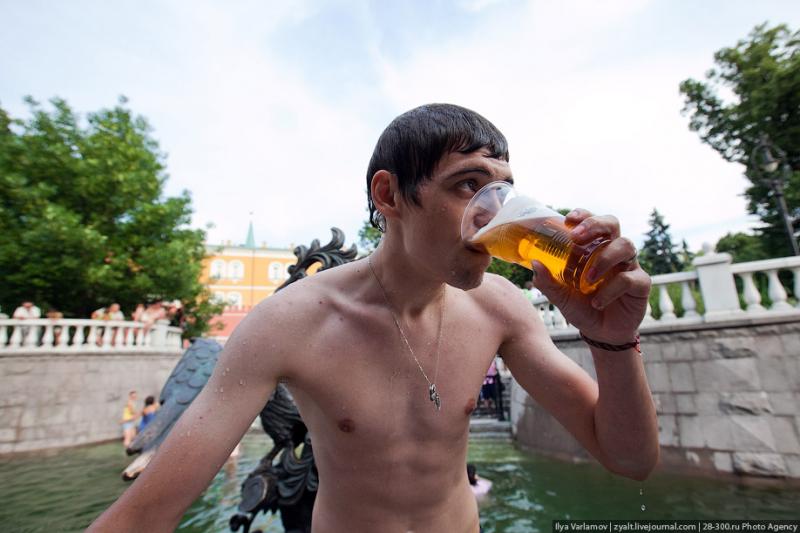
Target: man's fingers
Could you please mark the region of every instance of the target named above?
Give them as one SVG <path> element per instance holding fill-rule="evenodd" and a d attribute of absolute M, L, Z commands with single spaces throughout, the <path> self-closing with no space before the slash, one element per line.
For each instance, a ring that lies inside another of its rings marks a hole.
<path fill-rule="evenodd" d="M 532 261 L 532 267 L 535 274 L 533 281 L 534 286 L 544 294 L 553 305 L 559 306 L 567 300 L 570 289 L 556 280 L 542 263 L 538 261 Z"/>
<path fill-rule="evenodd" d="M 575 226 L 579 224 L 584 220 L 592 216 L 591 212 L 585 209 L 579 208 L 574 209 L 565 216 L 565 221 L 568 226 Z"/>
<path fill-rule="evenodd" d="M 605 308 L 612 303 L 624 295 L 628 295 L 632 297 L 646 300 L 649 296 L 651 282 L 649 276 L 640 268 L 633 270 L 621 272 L 616 275 L 600 286 L 593 296 L 591 302 L 592 306 L 596 309 L 601 310 Z"/>
<path fill-rule="evenodd" d="M 620 237 L 610 242 L 604 247 L 597 251 L 596 257 L 590 271 L 588 273 L 588 282 L 593 283 L 607 274 L 614 271 L 622 271 L 635 269 L 637 257 L 637 251 L 635 246 L 632 241 L 624 237 Z"/>
<path fill-rule="evenodd" d="M 580 244 L 589 242 L 599 237 L 606 237 L 613 240 L 619 238 L 620 234 L 619 222 L 617 218 L 611 215 L 604 215 L 602 216 L 592 216 L 585 218 L 576 226 L 571 231 L 571 238 L 576 242 Z"/>
<path fill-rule="evenodd" d="M 542 263 L 538 261 L 532 261 L 532 268 L 535 275 L 532 280 L 535 287 L 543 292 L 548 289 L 557 285 L 556 281 Z"/>

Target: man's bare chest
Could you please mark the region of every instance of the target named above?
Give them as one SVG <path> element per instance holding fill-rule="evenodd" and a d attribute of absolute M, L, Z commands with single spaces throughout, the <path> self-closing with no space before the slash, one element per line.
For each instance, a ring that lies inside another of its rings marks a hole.
<path fill-rule="evenodd" d="M 495 335 L 476 335 L 476 326 L 468 324 L 451 325 L 444 329 L 437 351 L 436 342 L 415 342 L 411 338 L 408 346 L 397 330 L 377 321 L 373 323 L 336 320 L 336 332 L 328 337 L 318 334 L 306 342 L 307 352 L 301 355 L 302 363 L 291 380 L 291 387 L 301 412 L 311 428 L 343 438 L 354 433 L 377 442 L 403 435 L 413 439 L 425 439 L 427 435 L 449 438 L 463 435 L 487 370 L 497 350 L 499 337 Z M 442 407 L 438 410 L 429 396 L 430 384 L 435 384 Z"/>

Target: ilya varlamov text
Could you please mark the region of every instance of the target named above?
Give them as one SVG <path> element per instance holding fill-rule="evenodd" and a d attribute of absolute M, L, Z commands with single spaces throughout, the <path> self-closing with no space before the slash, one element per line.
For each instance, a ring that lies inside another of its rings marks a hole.
<path fill-rule="evenodd" d="M 692 520 L 627 520 L 611 521 L 589 520 L 585 521 L 575 520 L 553 520 L 552 531 L 556 533 L 589 532 L 610 533 L 667 532 L 694 533 L 739 533 L 750 533 L 754 532 L 773 533 L 797 533 L 800 528 L 800 522 L 792 520 Z"/>

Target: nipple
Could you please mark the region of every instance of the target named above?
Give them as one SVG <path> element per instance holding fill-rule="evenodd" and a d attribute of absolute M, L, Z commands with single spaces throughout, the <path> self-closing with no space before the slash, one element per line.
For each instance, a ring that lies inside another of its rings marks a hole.
<path fill-rule="evenodd" d="M 350 419 L 343 419 L 338 422 L 338 427 L 342 432 L 347 433 L 351 433 L 355 430 L 355 426 L 354 422 Z"/>

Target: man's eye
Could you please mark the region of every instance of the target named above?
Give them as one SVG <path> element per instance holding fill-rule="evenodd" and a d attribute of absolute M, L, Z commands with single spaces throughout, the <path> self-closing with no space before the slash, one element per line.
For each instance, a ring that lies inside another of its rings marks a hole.
<path fill-rule="evenodd" d="M 476 180 L 473 179 L 463 180 L 463 181 L 459 182 L 458 187 L 462 189 L 471 191 L 472 192 L 477 192 L 478 188 L 478 184 Z"/>

